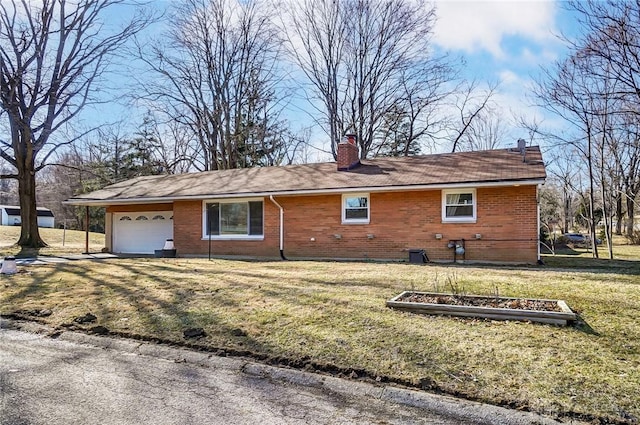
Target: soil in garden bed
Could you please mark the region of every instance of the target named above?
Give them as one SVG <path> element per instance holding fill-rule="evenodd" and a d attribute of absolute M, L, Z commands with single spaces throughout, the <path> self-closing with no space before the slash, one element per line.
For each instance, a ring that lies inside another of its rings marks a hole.
<path fill-rule="evenodd" d="M 492 297 L 472 297 L 461 295 L 436 295 L 409 293 L 396 301 L 407 302 L 454 305 L 496 308 L 562 312 L 556 301 L 539 300 L 519 299 Z"/>

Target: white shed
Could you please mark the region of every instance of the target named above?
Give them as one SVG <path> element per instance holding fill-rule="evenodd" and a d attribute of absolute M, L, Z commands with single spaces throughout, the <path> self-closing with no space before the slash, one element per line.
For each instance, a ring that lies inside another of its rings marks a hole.
<path fill-rule="evenodd" d="M 21 224 L 20 207 L 16 206 L 8 206 L 0 205 L 0 224 L 7 226 L 17 226 Z M 55 219 L 53 212 L 49 209 L 42 207 L 37 207 L 38 225 L 40 227 L 53 228 Z"/>

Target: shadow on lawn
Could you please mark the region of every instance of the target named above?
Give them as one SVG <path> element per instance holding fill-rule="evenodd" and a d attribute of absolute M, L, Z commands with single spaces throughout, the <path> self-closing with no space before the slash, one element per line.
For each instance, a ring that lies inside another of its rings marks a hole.
<path fill-rule="evenodd" d="M 446 266 L 454 268 L 473 268 L 494 269 L 514 271 L 531 270 L 537 270 L 543 272 L 549 270 L 557 270 L 605 274 L 640 275 L 640 260 L 616 259 L 610 259 L 603 256 L 607 254 L 601 254 L 601 258 L 594 258 L 581 256 L 585 252 L 579 252 L 568 248 L 563 250 L 558 250 L 555 255 L 551 254 L 541 254 L 542 264 L 536 265 L 490 264 L 476 263 L 454 264 L 433 264 L 439 266 Z"/>
<path fill-rule="evenodd" d="M 19 250 L 13 256 L 16 258 L 30 258 L 37 257 L 41 253 L 42 248 L 29 248 L 21 247 L 16 244 L 5 248 L 12 250 Z"/>
<path fill-rule="evenodd" d="M 173 345 L 210 352 L 223 356 L 238 356 L 249 357 L 271 364 L 321 371 L 342 376 L 355 376 L 374 380 L 377 375 L 361 368 L 334 365 L 292 352 L 281 352 L 251 336 L 249 331 L 242 328 L 242 322 L 233 322 L 216 311 L 216 307 L 241 309 L 245 307 L 243 299 L 231 296 L 229 291 L 241 292 L 252 285 L 251 280 L 228 280 L 205 271 L 195 278 L 181 279 L 182 265 L 170 262 L 129 262 L 106 260 L 111 266 L 102 268 L 94 261 L 75 261 L 39 267 L 37 272 L 9 276 L 8 280 L 21 275 L 20 288 L 13 293 L 6 293 L 0 298 L 13 312 L 6 310 L 2 312 L 6 317 L 39 321 L 51 324 L 59 323 L 53 337 L 67 329 Z M 184 337 L 183 331 L 201 327 L 207 336 L 192 339 Z M 412 382 L 402 378 L 384 377 L 385 381 L 411 386 Z M 98 319 L 87 323 L 79 323 L 75 320 L 90 312 Z M 45 320 L 36 315 L 45 309 L 54 310 Z M 201 273 L 197 268 L 187 266 L 187 272 Z M 121 326 L 123 318 L 133 324 L 129 327 Z M 159 273 L 159 269 L 168 269 L 166 275 Z M 292 300 L 299 301 L 294 293 Z M 70 273 L 77 279 L 71 281 Z"/>
<path fill-rule="evenodd" d="M 90 331 L 97 325 L 107 328 L 108 333 L 138 339 L 186 345 L 201 344 L 215 350 L 215 346 L 211 347 L 206 337 L 202 339 L 185 339 L 183 332 L 188 329 L 201 328 L 214 340 L 225 341 L 231 345 L 233 351 L 247 354 L 256 353 L 270 353 L 269 349 L 236 326 L 226 324 L 224 318 L 214 312 L 216 303 L 228 305 L 237 301 L 230 297 L 219 298 L 208 294 L 206 286 L 198 285 L 194 288 L 176 279 L 175 274 L 181 271 L 171 264 L 131 263 L 117 261 L 101 260 L 109 262 L 110 267 L 104 271 L 97 267 L 95 261 L 59 263 L 52 267 L 45 266 L 38 268 L 38 273 L 7 276 L 7 280 L 20 276 L 27 279 L 16 292 L 3 296 L 3 304 L 10 306 L 16 304 L 32 305 L 53 310 L 53 319 L 58 311 L 68 311 L 60 327 Z M 205 297 L 211 307 L 204 312 L 190 304 L 196 297 Z M 94 323 L 80 324 L 73 320 L 90 312 L 98 318 Z M 37 309 L 22 309 L 17 305 L 15 313 L 21 314 L 41 311 Z M 70 273 L 79 279 L 72 283 L 64 282 Z M 175 272 L 168 276 L 157 273 L 159 269 Z M 130 328 L 121 325 L 130 321 L 138 323 Z M 219 347 L 228 353 L 229 347 Z M 128 276 L 121 280 L 118 276 Z M 11 315 L 11 311 L 1 312 Z M 65 299 L 64 292 L 69 294 Z"/>
<path fill-rule="evenodd" d="M 0 247 L 0 252 L 5 253 L 0 255 L 1 256 L 13 256 L 17 259 L 34 258 L 39 256 L 43 257 L 52 256 L 56 256 L 59 250 L 55 248 L 47 247 L 35 248 L 18 246 L 17 244 L 12 245 Z"/>
<path fill-rule="evenodd" d="M 547 255 L 543 256 L 544 268 L 551 268 L 574 269 L 578 272 L 604 273 L 617 274 L 631 274 L 635 275 L 640 274 L 640 261 L 634 260 L 625 260 L 602 258 L 589 258 L 566 255 L 557 253 L 556 256 Z"/>
<path fill-rule="evenodd" d="M 601 336 L 601 334 L 589 325 L 580 314 L 577 314 L 577 319 L 575 323 L 573 324 L 573 328 L 582 332 L 589 335 L 597 336 Z"/>

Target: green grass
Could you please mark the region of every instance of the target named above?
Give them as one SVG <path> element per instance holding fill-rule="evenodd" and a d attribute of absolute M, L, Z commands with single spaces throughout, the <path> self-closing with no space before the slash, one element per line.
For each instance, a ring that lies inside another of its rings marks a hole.
<path fill-rule="evenodd" d="M 0 277 L 0 313 L 49 308 L 54 313 L 44 320 L 55 326 L 71 323 L 75 317 L 91 312 L 98 316 L 98 323 L 116 332 L 184 342 L 182 332 L 189 327 L 203 327 L 208 335 L 196 343 L 212 348 L 250 352 L 261 358 L 278 359 L 317 369 L 356 370 L 374 379 L 389 380 L 496 404 L 504 404 L 552 415 L 594 418 L 614 422 L 640 418 L 640 327 L 636 324 L 640 305 L 640 262 L 627 260 L 593 260 L 588 253 L 545 258 L 546 267 L 492 267 L 366 263 L 307 262 L 254 262 L 194 259 L 126 259 L 87 261 L 24 268 L 21 274 Z M 585 322 L 578 326 L 567 328 L 521 322 L 504 322 L 415 315 L 386 308 L 384 302 L 404 290 L 448 290 L 450 280 L 467 293 L 540 298 L 564 299 Z M 639 247 L 626 247 L 630 252 Z"/>

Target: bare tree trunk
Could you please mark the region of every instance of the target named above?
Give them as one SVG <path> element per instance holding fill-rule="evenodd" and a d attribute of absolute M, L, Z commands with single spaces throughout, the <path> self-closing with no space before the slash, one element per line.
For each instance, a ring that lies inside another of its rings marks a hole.
<path fill-rule="evenodd" d="M 600 187 L 602 203 L 605 235 L 609 257 L 609 259 L 613 259 L 612 232 L 612 215 L 611 211 L 613 205 L 610 187 L 607 185 L 606 174 L 606 156 L 605 152 L 607 143 L 606 133 L 602 137 L 602 141 L 599 147 L 599 165 Z M 607 116 L 606 111 L 603 118 L 605 121 L 603 128 L 607 128 Z M 597 247 L 597 240 L 594 233 L 594 238 L 592 242 L 594 247 Z"/>
<path fill-rule="evenodd" d="M 622 224 L 624 217 L 624 213 L 622 207 L 623 203 L 622 202 L 622 197 L 619 191 L 618 191 L 616 195 L 616 223 L 615 234 L 617 235 L 621 235 L 622 233 Z"/>
<path fill-rule="evenodd" d="M 586 129 L 587 139 L 587 153 L 586 157 L 588 166 L 589 184 L 589 221 L 592 250 L 592 254 L 594 258 L 599 258 L 598 249 L 596 242 L 596 231 L 595 208 L 595 197 L 594 188 L 595 177 L 594 175 L 593 152 L 592 129 L 588 124 Z"/>
<path fill-rule="evenodd" d="M 45 242 L 41 239 L 37 220 L 36 197 L 36 184 L 35 173 L 26 170 L 19 173 L 18 183 L 19 189 L 18 188 L 20 203 L 21 225 L 21 234 L 18 243 L 21 246 L 35 247 L 35 248 L 47 246 Z"/>
<path fill-rule="evenodd" d="M 563 193 L 564 198 L 563 207 L 563 233 L 568 233 L 569 231 L 569 221 L 570 216 L 571 202 L 570 195 L 568 191 L 565 186 Z"/>
<path fill-rule="evenodd" d="M 633 236 L 634 229 L 635 225 L 634 224 L 635 204 L 634 200 L 631 196 L 627 195 L 626 200 L 627 212 L 626 235 L 630 237 Z"/>

